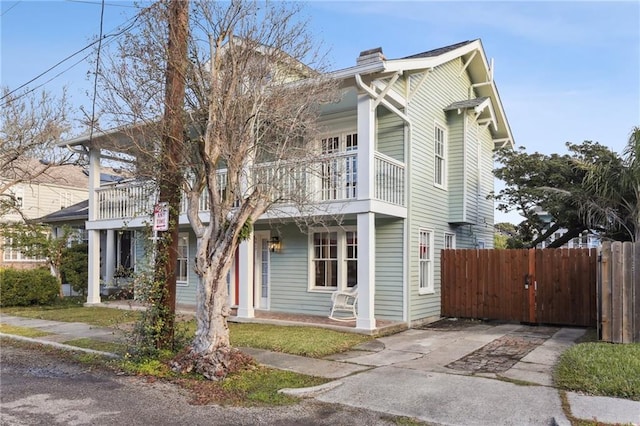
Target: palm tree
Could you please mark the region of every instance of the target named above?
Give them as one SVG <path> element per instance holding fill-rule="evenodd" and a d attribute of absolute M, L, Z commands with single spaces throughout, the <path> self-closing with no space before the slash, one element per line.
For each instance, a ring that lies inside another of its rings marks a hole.
<path fill-rule="evenodd" d="M 640 241 L 640 127 L 636 126 L 632 129 L 626 146 L 621 157 L 594 164 L 581 163 L 578 167 L 583 167 L 586 171 L 583 185 L 586 192 L 590 197 L 583 205 L 581 212 L 584 216 L 586 223 L 595 228 L 599 227 L 611 231 L 624 231 L 632 241 Z"/>

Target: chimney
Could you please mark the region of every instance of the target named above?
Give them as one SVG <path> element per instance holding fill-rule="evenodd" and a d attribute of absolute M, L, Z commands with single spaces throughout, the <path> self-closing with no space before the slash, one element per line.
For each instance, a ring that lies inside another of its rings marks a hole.
<path fill-rule="evenodd" d="M 370 49 L 368 50 L 362 51 L 356 61 L 357 65 L 370 64 L 380 62 L 386 60 L 382 52 L 382 48 L 380 47 Z"/>

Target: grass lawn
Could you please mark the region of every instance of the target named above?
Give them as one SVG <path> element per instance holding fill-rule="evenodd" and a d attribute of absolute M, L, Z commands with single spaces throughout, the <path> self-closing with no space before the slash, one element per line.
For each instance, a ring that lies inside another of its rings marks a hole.
<path fill-rule="evenodd" d="M 231 344 L 236 347 L 250 347 L 269 350 L 291 354 L 318 358 L 337 353 L 343 352 L 361 343 L 373 339 L 368 336 L 314 327 L 292 326 L 281 326 L 261 324 L 241 323 L 229 323 Z M 116 326 L 135 321 L 140 312 L 98 307 L 85 307 L 80 304 L 72 304 L 68 302 L 62 305 L 58 305 L 39 307 L 23 307 L 1 308 L 0 312 L 4 314 L 33 318 L 69 322 L 81 322 L 98 326 Z M 181 324 L 185 330 L 186 336 L 190 338 L 195 335 L 195 321 L 191 320 Z M 98 342 L 94 345 L 84 341 L 83 347 L 99 350 L 102 342 Z"/>
<path fill-rule="evenodd" d="M 617 397 L 640 401 L 640 343 L 628 344 L 615 344 L 599 342 L 590 342 L 575 345 L 563 353 L 555 369 L 554 378 L 557 385 L 563 389 L 582 392 L 592 395 Z"/>
<path fill-rule="evenodd" d="M 70 300 L 65 302 L 47 306 L 15 307 L 4 307 L 0 309 L 0 313 L 8 315 L 18 316 L 38 319 L 68 322 L 80 322 L 92 325 L 109 327 L 132 322 L 137 319 L 140 312 L 100 307 L 85 307 Z"/>
<path fill-rule="evenodd" d="M 81 348 L 113 353 L 120 354 L 125 353 L 126 349 L 125 345 L 112 342 L 108 342 L 100 341 L 92 339 L 85 338 L 81 338 L 63 342 L 64 344 Z"/>
<path fill-rule="evenodd" d="M 39 330 L 26 327 L 16 326 L 5 324 L 0 323 L 0 332 L 3 333 L 33 338 L 41 337 L 46 336 L 51 334 L 40 330 Z"/>

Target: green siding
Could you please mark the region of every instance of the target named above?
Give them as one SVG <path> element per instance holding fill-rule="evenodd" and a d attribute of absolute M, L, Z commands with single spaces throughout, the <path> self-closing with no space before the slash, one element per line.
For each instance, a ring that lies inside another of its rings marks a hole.
<path fill-rule="evenodd" d="M 457 247 L 466 247 L 477 227 L 462 226 L 455 228 L 449 225 L 450 219 L 462 216 L 462 184 L 467 184 L 467 214 L 471 210 L 476 212 L 474 218 L 479 216 L 476 210 L 478 187 L 478 173 L 469 170 L 469 164 L 475 165 L 477 171 L 478 160 L 477 147 L 464 161 L 463 142 L 463 122 L 464 113 L 458 116 L 456 111 L 445 113 L 443 109 L 454 102 L 469 98 L 470 81 L 466 72 L 460 75 L 461 65 L 460 59 L 455 59 L 434 69 L 422 86 L 415 94 L 407 111 L 412 121 L 411 162 L 408 166 L 411 171 L 410 183 L 408 276 L 409 282 L 409 322 L 440 315 L 440 251 L 444 246 L 444 232 L 455 232 Z M 418 259 L 417 254 L 418 234 L 420 227 L 434 231 L 434 294 L 419 294 Z M 433 183 L 434 163 L 434 124 L 446 125 L 449 137 L 448 166 L 448 184 L 446 189 L 435 187 Z M 421 76 L 412 76 L 411 84 L 414 88 Z M 466 183 L 462 179 L 465 162 L 467 166 Z"/>
<path fill-rule="evenodd" d="M 448 154 L 448 185 L 449 207 L 449 221 L 459 223 L 465 221 L 464 202 L 464 179 L 465 161 L 464 116 L 454 111 L 448 113 L 448 118 L 447 122 L 449 127 L 448 140 L 449 145 Z"/>
<path fill-rule="evenodd" d="M 271 289 L 270 310 L 275 311 L 327 316 L 331 305 L 331 294 L 327 292 L 308 291 L 309 275 L 309 238 L 307 234 L 301 233 L 296 224 L 284 225 L 279 229 L 282 240 L 282 251 L 271 256 Z"/>
<path fill-rule="evenodd" d="M 386 155 L 399 161 L 404 162 L 404 123 L 402 119 L 395 114 L 382 107 L 378 107 L 377 112 L 377 145 L 376 150 Z"/>
<path fill-rule="evenodd" d="M 403 238 L 404 228 L 404 220 L 377 219 L 375 224 L 376 232 L 375 285 L 375 318 L 380 319 L 399 321 L 403 320 L 403 254 L 404 242 Z"/>

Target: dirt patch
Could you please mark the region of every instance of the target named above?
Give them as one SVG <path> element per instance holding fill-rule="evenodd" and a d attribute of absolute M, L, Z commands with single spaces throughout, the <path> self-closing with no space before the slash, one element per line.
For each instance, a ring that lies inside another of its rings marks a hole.
<path fill-rule="evenodd" d="M 479 325 L 484 325 L 488 324 L 495 325 L 499 323 L 492 321 L 488 321 L 476 319 L 456 318 L 445 318 L 435 322 L 416 327 L 416 329 L 432 330 L 455 331 L 464 330 L 471 327 Z"/>
<path fill-rule="evenodd" d="M 452 369 L 472 372 L 493 373 L 500 373 L 509 369 L 530 352 L 543 343 L 559 330 L 558 328 L 548 327 L 524 326 L 504 336 L 494 340 L 481 348 L 445 366 Z"/>

